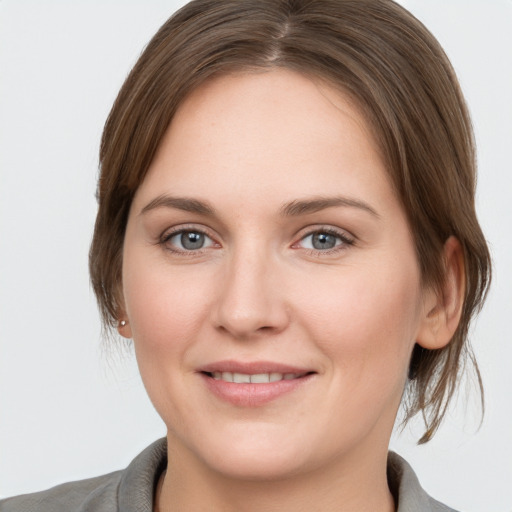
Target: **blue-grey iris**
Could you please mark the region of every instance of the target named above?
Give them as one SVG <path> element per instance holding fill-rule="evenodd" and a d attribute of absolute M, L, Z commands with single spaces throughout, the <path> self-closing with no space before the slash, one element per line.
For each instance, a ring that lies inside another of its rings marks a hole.
<path fill-rule="evenodd" d="M 334 235 L 327 233 L 316 233 L 312 235 L 312 245 L 315 249 L 320 250 L 331 249 L 336 246 L 337 239 Z"/>
<path fill-rule="evenodd" d="M 196 250 L 202 248 L 204 244 L 205 240 L 205 235 L 201 233 L 195 232 L 185 232 L 181 234 L 180 241 L 183 247 L 188 250 Z"/>

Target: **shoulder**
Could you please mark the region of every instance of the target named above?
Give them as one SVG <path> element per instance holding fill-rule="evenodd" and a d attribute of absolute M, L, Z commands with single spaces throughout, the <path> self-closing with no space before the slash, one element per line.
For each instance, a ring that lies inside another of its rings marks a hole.
<path fill-rule="evenodd" d="M 90 479 L 67 483 L 52 488 L 45 491 L 13 497 L 0 501 L 0 512 L 117 512 L 121 510 L 125 512 L 152 512 L 153 495 L 155 484 L 167 463 L 165 439 L 161 439 L 148 447 L 134 459 L 126 469 Z"/>
<path fill-rule="evenodd" d="M 397 512 L 458 512 L 439 502 L 431 497 L 423 490 L 415 473 L 411 467 L 404 459 L 394 452 L 389 452 L 388 457 L 388 480 L 390 488 L 393 493 L 398 504 Z"/>
<path fill-rule="evenodd" d="M 62 484 L 44 491 L 8 498 L 0 502 L 0 512 L 63 512 L 80 511 L 86 502 L 97 507 L 87 509 L 104 512 L 116 509 L 111 507 L 115 500 L 122 471 L 113 473 L 89 479 Z"/>

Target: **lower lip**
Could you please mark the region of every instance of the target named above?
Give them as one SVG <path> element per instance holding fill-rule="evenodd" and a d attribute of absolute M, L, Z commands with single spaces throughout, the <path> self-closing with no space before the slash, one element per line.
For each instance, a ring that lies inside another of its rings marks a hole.
<path fill-rule="evenodd" d="M 203 380 L 210 391 L 219 398 L 236 406 L 243 407 L 256 407 L 264 405 L 285 395 L 298 389 L 311 380 L 314 374 L 310 374 L 294 379 L 265 383 L 233 383 L 215 379 L 201 372 Z"/>

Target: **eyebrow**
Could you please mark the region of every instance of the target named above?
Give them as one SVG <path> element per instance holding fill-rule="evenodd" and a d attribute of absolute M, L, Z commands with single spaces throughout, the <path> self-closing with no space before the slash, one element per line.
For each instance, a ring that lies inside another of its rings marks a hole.
<path fill-rule="evenodd" d="M 380 216 L 375 209 L 368 204 L 360 200 L 341 196 L 337 196 L 333 197 L 316 197 L 305 200 L 296 200 L 286 204 L 280 209 L 283 216 L 297 216 L 309 214 L 333 207 L 348 207 L 360 209 L 369 213 L 376 218 L 380 218 Z"/>
<path fill-rule="evenodd" d="M 366 203 L 356 199 L 339 196 L 333 197 L 315 197 L 310 199 L 300 200 L 295 200 L 284 205 L 281 209 L 281 215 L 286 216 L 297 216 L 311 214 L 332 207 L 348 207 L 357 208 L 367 212 L 375 217 L 380 218 L 376 210 Z M 172 208 L 207 216 L 214 216 L 216 212 L 214 208 L 207 202 L 185 197 L 177 197 L 166 195 L 160 195 L 151 201 L 141 210 L 140 215 L 161 207 Z"/>
<path fill-rule="evenodd" d="M 175 197 L 167 195 L 160 195 L 151 201 L 141 210 L 140 215 L 147 213 L 147 212 L 161 207 L 172 208 L 188 212 L 196 213 L 207 216 L 211 216 L 215 215 L 215 209 L 206 202 L 195 199 L 184 197 Z"/>

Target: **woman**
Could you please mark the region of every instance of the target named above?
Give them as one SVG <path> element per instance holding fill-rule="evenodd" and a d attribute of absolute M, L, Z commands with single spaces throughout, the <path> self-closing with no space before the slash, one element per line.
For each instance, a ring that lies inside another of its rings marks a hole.
<path fill-rule="evenodd" d="M 470 122 L 453 72 L 437 41 L 410 15 L 391 1 L 200 1 L 192 2 L 170 19 L 153 38 L 127 79 L 108 118 L 102 141 L 98 216 L 89 260 L 92 280 L 105 324 L 133 341 L 141 374 L 150 398 L 168 428 L 167 439 L 148 448 L 125 471 L 4 502 L 5 510 L 150 510 L 449 510 L 424 493 L 407 463 L 387 450 L 399 403 L 404 400 L 409 418 L 421 411 L 427 428 L 419 442 L 427 442 L 438 428 L 454 390 L 465 353 L 469 320 L 484 298 L 490 275 L 489 254 L 474 212 L 474 155 Z"/>

